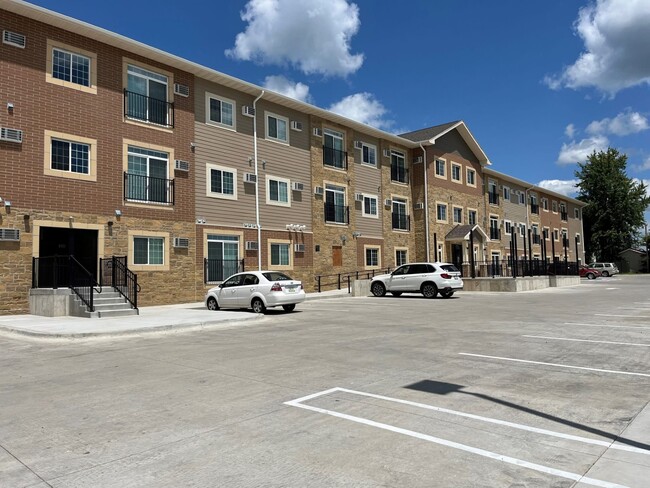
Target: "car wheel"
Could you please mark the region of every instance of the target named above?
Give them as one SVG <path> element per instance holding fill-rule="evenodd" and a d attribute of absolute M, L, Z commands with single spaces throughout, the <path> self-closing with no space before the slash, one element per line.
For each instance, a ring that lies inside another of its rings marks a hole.
<path fill-rule="evenodd" d="M 433 283 L 424 283 L 421 288 L 421 292 L 425 298 L 435 298 L 438 293 L 438 291 L 437 286 Z"/>
<path fill-rule="evenodd" d="M 446 299 L 452 297 L 454 293 L 453 291 L 442 291 L 444 292 L 440 292 L 441 296 Z"/>
<path fill-rule="evenodd" d="M 254 298 L 251 303 L 252 310 L 256 313 L 264 313 L 266 309 L 266 308 L 263 302 L 260 298 Z"/>
<path fill-rule="evenodd" d="M 594 273 L 588 273 L 587 276 L 588 279 L 591 280 L 595 279 L 596 277 Z"/>
<path fill-rule="evenodd" d="M 215 311 L 219 309 L 219 306 L 215 297 L 209 297 L 207 301 L 207 306 L 208 310 L 213 311 Z"/>
<path fill-rule="evenodd" d="M 609 272 L 607 271 L 603 271 L 602 274 L 603 277 L 609 277 Z"/>
<path fill-rule="evenodd" d="M 371 285 L 371 291 L 374 296 L 379 297 L 383 297 L 386 293 L 386 289 L 384 285 L 380 282 L 376 282 Z"/>
<path fill-rule="evenodd" d="M 291 312 L 295 309 L 296 305 L 294 304 L 287 304 L 289 305 L 284 305 L 282 306 L 285 312 Z"/>
<path fill-rule="evenodd" d="M 402 295 L 402 292 L 391 292 L 392 295 L 396 297 L 398 297 Z"/>

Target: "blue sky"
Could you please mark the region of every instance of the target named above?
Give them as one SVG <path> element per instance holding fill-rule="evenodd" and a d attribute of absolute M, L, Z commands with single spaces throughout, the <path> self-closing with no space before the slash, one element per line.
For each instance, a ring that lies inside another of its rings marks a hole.
<path fill-rule="evenodd" d="M 494 2 L 475 0 L 437 1 L 395 0 L 183 0 L 89 2 L 78 0 L 32 0 L 36 4 L 123 35 L 247 81 L 271 88 L 391 132 L 405 132 L 460 119 L 464 120 L 493 163 L 493 169 L 570 195 L 577 161 L 582 161 L 593 150 L 612 146 L 628 154 L 628 175 L 650 182 L 650 0 L 501 0 Z"/>

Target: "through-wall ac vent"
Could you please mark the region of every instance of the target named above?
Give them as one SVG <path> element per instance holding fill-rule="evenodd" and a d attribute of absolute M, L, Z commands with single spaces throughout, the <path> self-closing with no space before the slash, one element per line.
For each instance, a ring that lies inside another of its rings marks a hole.
<path fill-rule="evenodd" d="M 384 205 L 387 207 L 390 207 L 392 205 L 392 201 L 391 199 L 387 199 L 384 201 Z"/>
<path fill-rule="evenodd" d="M 292 182 L 292 189 L 293 191 L 302 192 L 304 189 L 304 184 L 300 182 Z"/>
<path fill-rule="evenodd" d="M 354 141 L 354 148 L 357 149 L 362 149 L 363 147 L 363 142 L 358 140 L 356 141 Z"/>
<path fill-rule="evenodd" d="M 244 182 L 247 183 L 256 183 L 257 181 L 257 175 L 253 173 L 244 173 Z"/>
<path fill-rule="evenodd" d="M 317 127 L 313 128 L 313 135 L 317 137 L 322 137 L 322 129 L 321 129 Z"/>
<path fill-rule="evenodd" d="M 11 31 L 3 30 L 3 43 L 16 47 L 25 48 L 26 44 L 26 36 L 22 34 L 16 33 Z"/>
<path fill-rule="evenodd" d="M 355 201 L 362 202 L 364 200 L 364 196 L 363 193 L 355 193 L 354 197 L 355 199 Z"/>
<path fill-rule="evenodd" d="M 323 195 L 324 193 L 324 188 L 321 186 L 316 186 L 314 189 L 314 194 L 317 195 Z"/>
<path fill-rule="evenodd" d="M 189 86 L 178 83 L 174 83 L 174 94 L 176 94 L 185 97 L 189 97 L 190 93 L 190 89 Z"/>
<path fill-rule="evenodd" d="M 390 149 L 384 149 L 383 152 L 383 156 L 385 157 L 389 157 L 391 156 L 391 152 Z"/>
<path fill-rule="evenodd" d="M 291 129 L 295 131 L 302 131 L 302 122 L 298 121 L 291 121 Z"/>
<path fill-rule="evenodd" d="M 305 244 L 301 243 L 298 243 L 294 244 L 294 251 L 298 253 L 306 252 L 305 251 Z"/>
<path fill-rule="evenodd" d="M 255 115 L 255 109 L 251 106 L 242 106 L 242 115 L 250 117 L 254 117 Z"/>
<path fill-rule="evenodd" d="M 414 207 L 416 210 L 420 210 L 424 209 L 424 203 L 418 202 L 420 203 L 416 203 Z"/>
<path fill-rule="evenodd" d="M 188 161 L 180 160 L 176 159 L 175 162 L 175 169 L 179 171 L 183 171 L 188 172 L 189 170 L 189 166 L 190 166 Z"/>
<path fill-rule="evenodd" d="M 0 141 L 12 142 L 17 143 L 22 143 L 23 137 L 23 130 L 2 127 L 0 130 Z"/>
<path fill-rule="evenodd" d="M 258 242 L 256 241 L 246 241 L 245 244 L 245 249 L 248 251 L 254 251 L 258 250 Z"/>
<path fill-rule="evenodd" d="M 179 237 L 174 237 L 173 240 L 173 247 L 178 248 L 189 248 L 189 238 Z"/>
<path fill-rule="evenodd" d="M 0 241 L 19 241 L 20 239 L 20 230 L 18 229 L 4 228 L 0 228 Z"/>

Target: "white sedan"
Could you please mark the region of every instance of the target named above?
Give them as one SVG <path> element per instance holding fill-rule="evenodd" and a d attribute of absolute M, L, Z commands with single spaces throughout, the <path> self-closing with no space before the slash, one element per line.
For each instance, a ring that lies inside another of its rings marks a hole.
<path fill-rule="evenodd" d="M 221 308 L 252 308 L 255 313 L 264 313 L 267 308 L 281 306 L 287 312 L 293 311 L 298 303 L 304 301 L 306 295 L 301 281 L 294 280 L 283 273 L 276 271 L 249 271 L 232 275 L 221 284 L 209 290 L 205 297 L 206 307 L 210 310 L 217 310 Z"/>

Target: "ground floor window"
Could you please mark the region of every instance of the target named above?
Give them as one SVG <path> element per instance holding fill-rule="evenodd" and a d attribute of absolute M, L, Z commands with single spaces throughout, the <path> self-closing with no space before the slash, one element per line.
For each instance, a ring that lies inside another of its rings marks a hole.
<path fill-rule="evenodd" d="M 222 281 L 231 275 L 240 271 L 239 244 L 239 236 L 230 235 L 208 234 L 207 239 L 207 252 L 206 281 L 211 282 Z"/>
<path fill-rule="evenodd" d="M 395 264 L 396 266 L 400 266 L 407 263 L 408 261 L 408 251 L 405 249 L 397 249 L 395 252 Z"/>
<path fill-rule="evenodd" d="M 164 238 L 156 237 L 134 237 L 133 246 L 134 244 L 134 264 L 139 265 L 164 265 Z"/>
<path fill-rule="evenodd" d="M 380 251 L 379 247 L 373 247 L 365 246 L 365 266 L 368 268 L 378 268 L 380 265 Z"/>
<path fill-rule="evenodd" d="M 271 266 L 289 266 L 290 262 L 289 248 L 289 244 L 271 243 Z"/>

